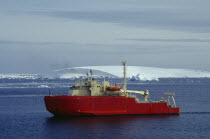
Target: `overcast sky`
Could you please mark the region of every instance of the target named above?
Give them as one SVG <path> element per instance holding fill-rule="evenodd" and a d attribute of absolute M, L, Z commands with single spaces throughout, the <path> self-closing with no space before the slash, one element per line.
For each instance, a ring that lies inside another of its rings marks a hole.
<path fill-rule="evenodd" d="M 210 17 L 210 0 L 109 0 L 0 0 L 0 73 L 33 73 L 44 72 L 61 68 L 77 66 L 106 65 L 119 65 L 122 60 L 128 60 L 128 65 L 172 68 L 184 68 L 206 70 L 210 71 Z"/>

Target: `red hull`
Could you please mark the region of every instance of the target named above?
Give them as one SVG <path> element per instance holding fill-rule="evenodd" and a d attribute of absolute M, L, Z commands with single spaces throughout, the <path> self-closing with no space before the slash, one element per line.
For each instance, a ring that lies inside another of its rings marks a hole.
<path fill-rule="evenodd" d="M 167 103 L 166 102 L 160 103 L 137 103 L 134 98 L 130 98 L 123 96 L 45 96 L 44 101 L 45 99 L 45 104 L 48 111 L 55 115 L 71 116 L 88 115 L 117 115 L 138 114 L 179 114 L 180 112 L 180 108 L 168 107 Z"/>

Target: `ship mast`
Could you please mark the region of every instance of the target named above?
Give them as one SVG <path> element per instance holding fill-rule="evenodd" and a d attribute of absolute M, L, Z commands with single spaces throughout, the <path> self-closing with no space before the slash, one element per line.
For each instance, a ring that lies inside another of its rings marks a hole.
<path fill-rule="evenodd" d="M 88 71 L 87 74 L 87 80 L 90 81 L 88 80 L 92 81 L 93 77 L 93 72 L 91 68 L 89 73 Z"/>
<path fill-rule="evenodd" d="M 127 62 L 128 61 L 123 61 L 122 63 L 123 67 L 123 69 L 124 73 L 123 71 L 124 77 L 124 82 L 123 89 L 126 94 L 127 90 L 126 92 L 127 86 L 126 74 Z"/>

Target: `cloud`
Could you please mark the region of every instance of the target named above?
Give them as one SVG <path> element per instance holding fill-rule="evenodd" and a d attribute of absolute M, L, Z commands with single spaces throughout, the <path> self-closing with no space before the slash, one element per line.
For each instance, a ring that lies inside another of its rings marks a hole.
<path fill-rule="evenodd" d="M 143 10 L 129 11 L 125 10 L 121 11 L 27 11 L 24 13 L 29 14 L 47 16 L 58 18 L 62 18 L 72 20 L 84 20 L 92 22 L 104 22 L 113 23 L 121 25 L 124 25 L 132 27 L 147 27 L 156 28 L 175 29 L 182 30 L 184 29 L 189 31 L 206 32 L 210 32 L 210 19 L 207 14 L 206 14 L 202 12 L 197 12 L 193 14 L 192 11 L 178 11 L 165 9 L 159 10 L 161 9 L 145 9 Z"/>
<path fill-rule="evenodd" d="M 54 64 L 73 62 L 71 63 L 75 66 L 109 64 L 115 64 L 123 60 L 127 59 L 131 65 L 142 65 L 161 67 L 202 68 L 201 64 L 209 70 L 210 66 L 208 61 L 209 57 L 210 28 L 209 7 L 210 0 L 184 0 L 171 1 L 165 0 L 125 0 L 113 1 L 109 0 L 101 2 L 97 0 L 87 1 L 77 0 L 79 1 L 61 0 L 59 3 L 55 0 L 28 0 L 26 3 L 25 0 L 21 0 L 17 2 L 10 0 L 2 1 L 0 7 L 1 11 L 0 16 L 1 20 L 0 33 L 0 59 L 1 71 L 9 72 L 7 70 L 16 71 L 18 67 L 20 71 L 40 71 L 49 68 L 48 66 Z"/>
<path fill-rule="evenodd" d="M 0 47 L 4 45 L 23 45 L 21 46 L 26 45 L 48 45 L 46 46 L 55 45 L 72 45 L 76 43 L 68 42 L 36 42 L 22 41 L 12 41 L 4 40 L 0 40 Z"/>
<path fill-rule="evenodd" d="M 157 39 L 153 38 L 149 39 L 143 39 L 139 38 L 141 39 L 135 38 L 137 39 L 133 38 L 130 38 L 126 39 L 121 39 L 119 40 L 124 40 L 137 41 L 148 42 L 146 41 L 153 42 L 158 42 L 156 41 L 165 42 L 210 42 L 210 39 Z"/>

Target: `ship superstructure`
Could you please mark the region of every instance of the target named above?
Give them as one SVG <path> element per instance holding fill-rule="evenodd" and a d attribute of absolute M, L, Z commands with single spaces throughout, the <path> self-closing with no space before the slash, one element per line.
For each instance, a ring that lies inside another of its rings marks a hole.
<path fill-rule="evenodd" d="M 44 98 L 47 110 L 53 114 L 56 115 L 70 116 L 75 115 L 113 115 L 136 114 L 179 114 L 181 109 L 177 107 L 174 98 L 174 93 L 166 93 L 168 100 L 163 99 L 156 101 L 148 101 L 149 94 L 148 90 L 143 91 L 127 90 L 127 86 L 126 73 L 127 61 L 123 62 L 122 61 L 124 78 L 123 82 L 123 86 L 117 85 L 110 86 L 110 82 L 104 80 L 101 84 L 94 79 L 92 70 L 87 74 L 87 78 L 84 82 L 80 81 L 81 82 L 76 82 L 74 86 L 70 87 L 70 93 L 67 95 L 59 95 L 53 96 L 52 94 Z M 140 94 L 144 99 L 140 100 L 135 96 L 130 94 L 134 94 L 132 93 L 136 94 Z M 172 101 L 173 105 L 171 105 L 170 98 Z"/>

